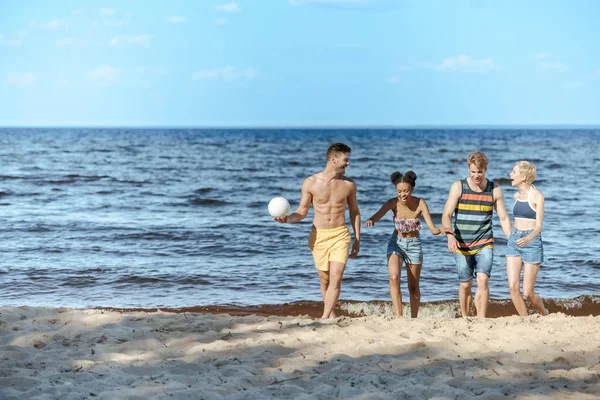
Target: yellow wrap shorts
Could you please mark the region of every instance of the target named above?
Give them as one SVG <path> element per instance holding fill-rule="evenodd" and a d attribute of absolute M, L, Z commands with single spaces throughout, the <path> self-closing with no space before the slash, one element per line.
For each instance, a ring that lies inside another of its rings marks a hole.
<path fill-rule="evenodd" d="M 349 254 L 351 239 L 349 230 L 347 226 L 343 225 L 332 229 L 318 229 L 313 227 L 308 239 L 308 246 L 312 253 L 314 259 L 315 265 L 318 270 L 325 271 L 329 271 L 329 262 L 334 261 L 346 264 Z"/>

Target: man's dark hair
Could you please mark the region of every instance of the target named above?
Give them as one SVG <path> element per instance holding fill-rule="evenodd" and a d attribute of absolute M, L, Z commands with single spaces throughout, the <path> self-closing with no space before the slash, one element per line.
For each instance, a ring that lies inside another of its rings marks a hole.
<path fill-rule="evenodd" d="M 330 145 L 326 153 L 326 160 L 329 161 L 332 156 L 337 153 L 351 153 L 351 148 L 348 146 L 342 143 L 337 142 Z"/>

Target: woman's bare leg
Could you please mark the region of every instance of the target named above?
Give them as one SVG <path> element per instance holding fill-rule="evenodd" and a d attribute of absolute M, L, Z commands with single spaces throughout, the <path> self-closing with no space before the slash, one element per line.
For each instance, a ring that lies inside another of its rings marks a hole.
<path fill-rule="evenodd" d="M 523 293 L 526 298 L 531 302 L 541 315 L 547 315 L 546 309 L 540 296 L 535 292 L 534 287 L 541 264 L 533 264 L 525 263 L 524 275 L 523 282 Z"/>
<path fill-rule="evenodd" d="M 527 308 L 522 296 L 520 288 L 520 279 L 522 268 L 522 259 L 518 256 L 512 256 L 510 257 L 506 257 L 507 265 L 507 273 L 509 289 L 513 304 L 515 306 L 517 313 L 521 316 L 528 316 Z"/>
<path fill-rule="evenodd" d="M 403 260 L 399 255 L 395 254 L 391 254 L 388 258 L 388 266 L 390 289 L 390 295 L 392 302 L 394 310 L 394 315 L 398 317 L 403 315 L 402 308 L 402 297 L 400 287 L 400 268 L 402 264 Z"/>
<path fill-rule="evenodd" d="M 408 287 L 410 298 L 411 318 L 417 318 L 420 305 L 420 282 L 421 268 L 422 264 L 407 264 L 407 275 Z"/>

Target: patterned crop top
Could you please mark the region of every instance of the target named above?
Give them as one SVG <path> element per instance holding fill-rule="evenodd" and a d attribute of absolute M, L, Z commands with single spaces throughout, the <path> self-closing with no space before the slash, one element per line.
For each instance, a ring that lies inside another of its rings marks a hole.
<path fill-rule="evenodd" d="M 414 231 L 419 231 L 421 228 L 421 224 L 420 219 L 406 219 L 398 218 L 394 216 L 394 224 L 397 231 L 401 233 L 406 233 Z"/>

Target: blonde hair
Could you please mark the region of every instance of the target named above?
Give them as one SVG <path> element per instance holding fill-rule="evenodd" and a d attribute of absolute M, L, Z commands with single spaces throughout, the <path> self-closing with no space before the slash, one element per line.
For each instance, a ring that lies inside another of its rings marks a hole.
<path fill-rule="evenodd" d="M 469 156 L 467 160 L 468 162 L 468 166 L 473 165 L 478 168 L 483 170 L 487 170 L 488 164 L 488 160 L 485 154 L 479 151 L 473 151 Z"/>
<path fill-rule="evenodd" d="M 519 170 L 519 173 L 526 178 L 526 182 L 531 184 L 535 179 L 536 177 L 536 168 L 534 165 L 527 161 L 522 160 L 515 163 Z"/>

